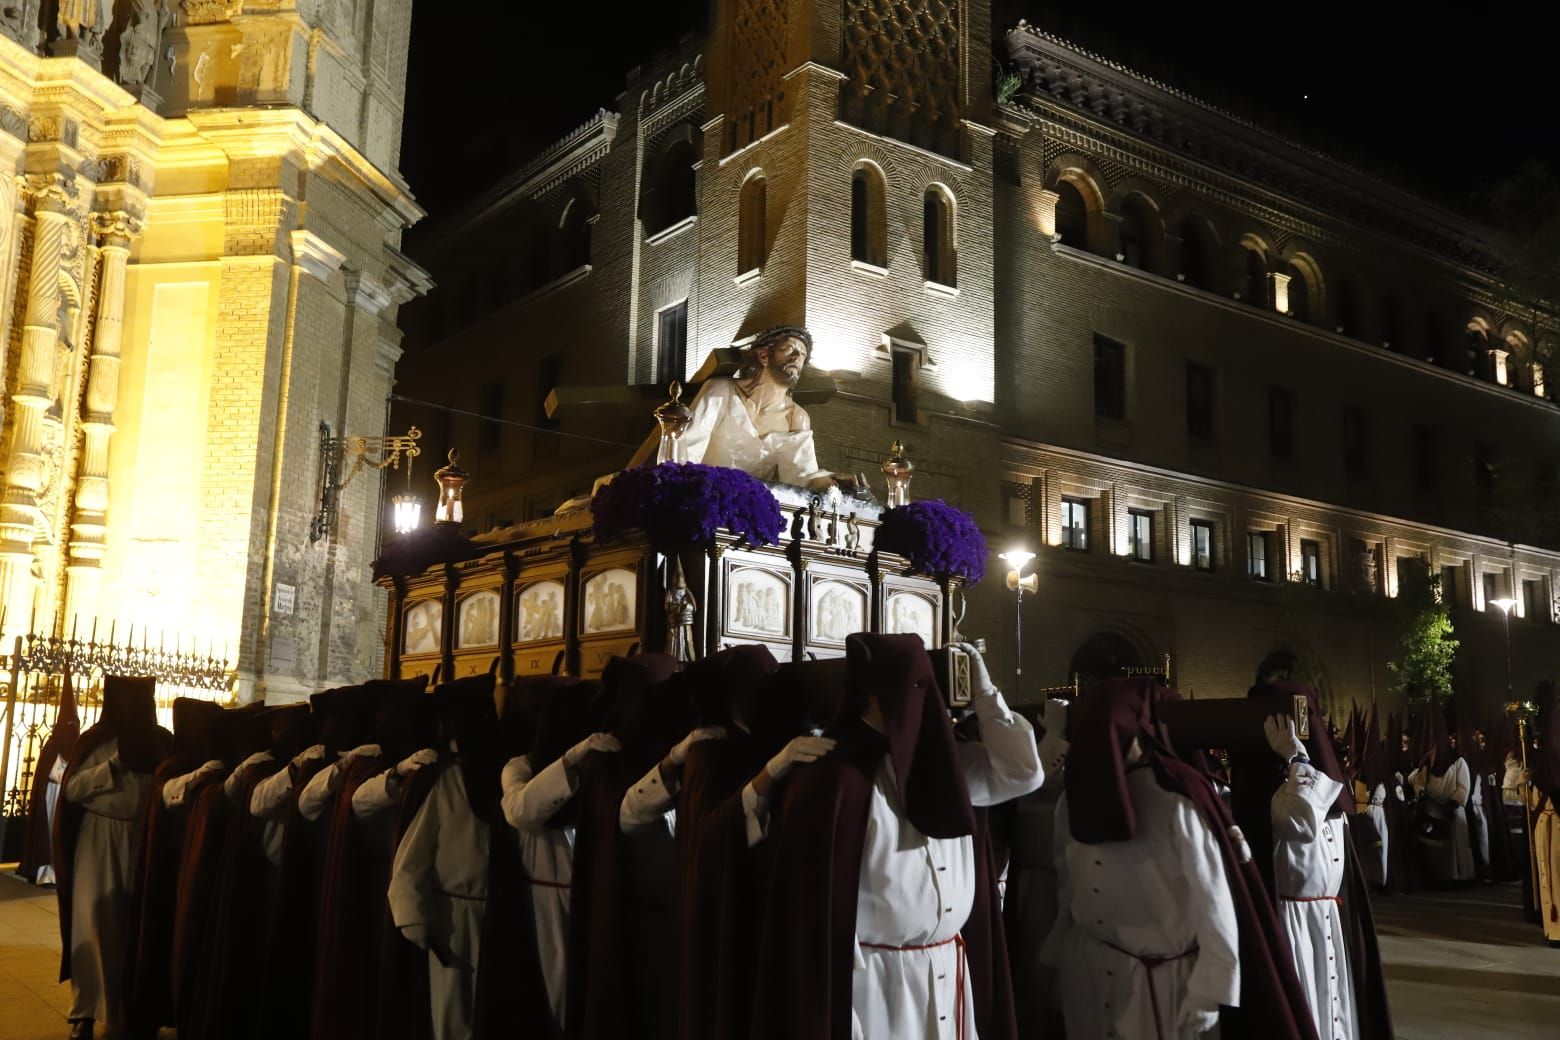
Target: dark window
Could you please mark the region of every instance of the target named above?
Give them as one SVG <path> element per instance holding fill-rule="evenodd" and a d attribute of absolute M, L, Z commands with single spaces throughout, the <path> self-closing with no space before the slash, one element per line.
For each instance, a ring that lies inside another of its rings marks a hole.
<path fill-rule="evenodd" d="M 1538 579 L 1526 579 L 1522 580 L 1523 610 L 1524 616 L 1528 621 L 1546 623 L 1550 622 L 1550 614 L 1544 602 L 1542 581 Z"/>
<path fill-rule="evenodd" d="M 1426 580 L 1428 565 L 1427 561 L 1421 557 L 1415 556 L 1397 557 L 1395 563 L 1398 593 L 1402 594 L 1405 588 L 1414 586 Z"/>
<path fill-rule="evenodd" d="M 1365 416 L 1361 408 L 1354 406 L 1345 406 L 1343 413 L 1343 431 L 1345 471 L 1350 476 L 1364 476 L 1368 471 L 1368 457 L 1366 441 Z"/>
<path fill-rule="evenodd" d="M 1189 362 L 1186 367 L 1186 408 L 1188 434 L 1192 437 L 1206 439 L 1214 437 L 1214 403 L 1213 372 L 1209 367 Z"/>
<path fill-rule="evenodd" d="M 1396 298 L 1388 296 L 1382 303 L 1382 345 L 1394 351 L 1403 351 L 1406 346 L 1403 340 L 1402 317 L 1401 307 Z"/>
<path fill-rule="evenodd" d="M 1357 287 L 1352 278 L 1346 278 L 1338 283 L 1335 300 L 1337 330 L 1340 334 L 1353 338 L 1358 338 L 1360 334 L 1360 307 Z"/>
<path fill-rule="evenodd" d="M 1132 560 L 1139 562 L 1153 562 L 1153 515 L 1150 511 L 1130 510 L 1128 515 L 1129 531 L 1129 555 Z"/>
<path fill-rule="evenodd" d="M 1302 539 L 1300 543 L 1301 569 L 1301 575 L 1303 582 L 1317 588 L 1322 588 L 1321 551 L 1320 543 L 1314 540 Z"/>
<path fill-rule="evenodd" d="M 1300 321 L 1307 323 L 1310 319 L 1310 289 L 1308 281 L 1301 269 L 1292 264 L 1285 269 L 1289 277 L 1287 289 L 1289 314 Z"/>
<path fill-rule="evenodd" d="M 1481 575 L 1485 611 L 1492 611 L 1500 609 L 1494 605 L 1495 600 L 1502 598 L 1500 587 L 1499 574 L 1487 572 Z"/>
<path fill-rule="evenodd" d="M 1268 542 L 1270 537 L 1268 532 L 1248 532 L 1246 537 L 1247 557 L 1247 575 L 1255 580 L 1267 581 L 1270 577 L 1268 562 Z"/>
<path fill-rule="evenodd" d="M 1461 569 L 1459 565 L 1442 565 L 1441 570 L 1441 602 L 1450 608 L 1454 608 L 1460 605 L 1458 574 Z"/>
<path fill-rule="evenodd" d="M 1153 272 L 1158 271 L 1157 242 L 1154 232 L 1157 224 L 1157 219 L 1144 199 L 1139 196 L 1132 196 L 1123 203 L 1119 228 L 1120 250 L 1125 264 L 1138 269 Z"/>
<path fill-rule="evenodd" d="M 1207 235 L 1201 222 L 1195 218 L 1189 218 L 1181 224 L 1180 272 L 1186 284 L 1203 290 L 1212 289 L 1212 270 Z"/>
<path fill-rule="evenodd" d="M 1269 431 L 1270 453 L 1274 458 L 1285 460 L 1293 457 L 1293 398 L 1290 390 L 1280 387 L 1271 387 L 1269 393 Z"/>
<path fill-rule="evenodd" d="M 1094 341 L 1094 369 L 1095 415 L 1102 418 L 1121 420 L 1126 418 L 1126 349 L 1123 344 L 1097 335 Z"/>
<path fill-rule="evenodd" d="M 886 193 L 881 174 L 874 167 L 862 166 L 855 170 L 852 177 L 851 254 L 854 260 L 880 267 L 887 267 L 886 246 Z"/>
<path fill-rule="evenodd" d="M 911 350 L 895 347 L 892 351 L 892 396 L 895 422 L 912 423 L 919 421 L 919 414 L 917 406 L 917 390 L 919 359 L 917 354 Z"/>
<path fill-rule="evenodd" d="M 1205 520 L 1192 520 L 1190 524 L 1191 546 L 1191 558 L 1194 569 L 1201 571 L 1213 571 L 1213 522 Z"/>
<path fill-rule="evenodd" d="M 1062 527 L 1062 545 L 1069 550 L 1082 552 L 1088 550 L 1089 505 L 1086 500 L 1063 498 L 1061 507 Z"/>
<path fill-rule="evenodd" d="M 697 158 L 693 142 L 685 139 L 673 142 L 656 162 L 649 189 L 645 194 L 643 218 L 647 234 L 653 235 L 685 220 L 696 213 L 697 204 L 695 162 Z"/>
<path fill-rule="evenodd" d="M 1088 211 L 1082 195 L 1078 188 L 1069 182 L 1063 181 L 1056 186 L 1058 197 L 1056 205 L 1055 228 L 1060 235 L 1062 244 L 1080 249 L 1088 249 L 1087 233 Z"/>
<path fill-rule="evenodd" d="M 1474 483 L 1480 506 L 1487 506 L 1491 504 L 1495 495 L 1497 474 L 1493 448 L 1486 442 L 1476 442 L 1474 446 Z"/>
<path fill-rule="evenodd" d="M 933 187 L 926 191 L 923 201 L 923 269 L 926 281 L 950 287 L 956 286 L 956 257 L 954 237 L 954 217 L 952 200 L 940 189 Z"/>
<path fill-rule="evenodd" d="M 656 347 L 657 351 L 656 378 L 663 383 L 684 379 L 686 374 L 687 312 L 687 301 L 684 300 L 657 313 Z"/>
<path fill-rule="evenodd" d="M 491 382 L 483 385 L 482 394 L 481 414 L 489 420 L 497 420 L 503 416 L 504 387 L 502 382 Z M 503 426 L 498 421 L 479 421 L 478 447 L 481 452 L 495 452 L 500 446 Z"/>
<path fill-rule="evenodd" d="M 1245 301 L 1257 307 L 1266 307 L 1268 303 L 1268 272 L 1266 262 L 1260 253 L 1252 249 L 1246 249 L 1246 272 Z"/>
<path fill-rule="evenodd" d="M 1437 491 L 1437 436 L 1432 428 L 1421 426 L 1413 430 L 1413 472 L 1415 489 L 1420 495 L 1433 496 Z"/>
<path fill-rule="evenodd" d="M 739 215 L 739 245 L 738 272 L 743 273 L 761 269 L 766 259 L 767 245 L 767 180 L 761 172 L 752 174 L 742 186 Z"/>

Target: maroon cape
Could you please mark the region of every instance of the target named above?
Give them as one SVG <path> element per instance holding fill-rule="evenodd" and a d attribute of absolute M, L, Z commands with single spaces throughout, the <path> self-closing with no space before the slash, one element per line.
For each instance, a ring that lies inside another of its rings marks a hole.
<path fill-rule="evenodd" d="M 266 961 L 265 992 L 273 997 L 285 995 L 284 999 L 266 999 L 260 1007 L 263 1035 L 275 1037 L 304 1037 L 308 1035 L 314 972 L 315 931 L 324 854 L 325 827 L 322 821 L 308 821 L 298 810 L 298 797 L 305 785 L 328 763 L 312 759 L 306 766 L 294 768 L 293 788 L 279 816 L 283 821 L 281 861 L 277 869 L 277 884 Z"/>
<path fill-rule="evenodd" d="M 790 776 L 774 803 L 769 840 L 771 867 L 758 949 L 750 1036 L 755 1040 L 792 1040 L 799 1037 L 846 1040 L 851 1037 L 855 924 L 864 837 L 876 773 L 887 750 L 887 740 L 858 719 L 849 719 L 832 734 L 839 740 L 834 752 Z M 996 907 L 1000 905 L 994 861 L 982 814 L 977 814 L 975 835 L 976 865 L 981 877 L 971 915 L 962 930 L 974 992 L 977 1029 L 983 1040 L 1012 1040 L 1018 1035 L 1012 1013 L 1011 977 Z"/>
<path fill-rule="evenodd" d="M 428 971 L 428 954 L 406 939 L 395 925 L 387 902 L 381 932 L 378 966 L 378 1009 L 375 1019 L 377 1040 L 432 1040 Z M 430 793 L 440 771 L 438 763 L 429 763 L 403 782 L 400 807 L 396 815 L 392 846 L 396 847 Z"/>
<path fill-rule="evenodd" d="M 153 774 L 149 797 L 142 819 L 142 846 L 132 891 L 133 910 L 128 943 L 126 986 L 127 1019 L 131 1035 L 139 1040 L 153 1039 L 159 1029 L 174 1026 L 172 987 L 172 943 L 179 871 L 188 814 L 182 810 L 169 810 L 162 805 L 163 785 L 200 765 L 192 757 L 178 756 L 166 759 Z"/>
<path fill-rule="evenodd" d="M 223 787 L 229 769 L 209 774 L 186 791 L 184 809 L 188 816 L 178 874 L 172 941 L 172 979 L 175 1020 L 180 1040 L 205 1040 L 223 1035 L 217 1029 L 212 991 L 200 984 L 201 970 L 215 953 L 213 922 L 229 830 L 234 814 Z"/>
<path fill-rule="evenodd" d="M 388 847 L 395 814 L 385 813 L 389 820 L 359 820 L 352 810 L 351 799 L 359 787 L 394 764 L 385 758 L 364 756 L 353 760 L 346 768 L 342 786 L 325 821 L 329 826 L 320 894 L 311 1032 L 315 1040 L 350 1040 L 375 1037 L 374 1022 L 377 1005 L 377 953 L 388 908 L 386 897 L 393 847 Z"/>

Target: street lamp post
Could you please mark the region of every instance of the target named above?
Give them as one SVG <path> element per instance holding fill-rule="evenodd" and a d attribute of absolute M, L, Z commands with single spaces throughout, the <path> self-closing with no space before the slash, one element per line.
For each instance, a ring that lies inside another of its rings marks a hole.
<path fill-rule="evenodd" d="M 1511 701 L 1513 692 L 1511 660 L 1510 625 L 1510 615 L 1516 604 L 1516 600 L 1509 597 L 1490 599 L 1490 605 L 1498 608 L 1503 612 L 1504 629 L 1507 702 Z"/>
<path fill-rule="evenodd" d="M 1018 698 L 1022 675 L 1022 602 L 1025 591 L 1035 594 L 1038 589 L 1038 575 L 1032 573 L 1026 576 L 1021 572 L 1035 557 L 1034 553 L 1019 546 L 1000 554 L 999 558 L 1008 564 L 1009 569 L 1006 576 L 1006 587 L 1015 592 L 1015 686 L 1013 692 L 1014 697 Z"/>

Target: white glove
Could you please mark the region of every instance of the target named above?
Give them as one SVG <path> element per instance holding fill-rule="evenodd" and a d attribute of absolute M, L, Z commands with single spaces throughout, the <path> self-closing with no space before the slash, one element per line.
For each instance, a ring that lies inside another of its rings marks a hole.
<path fill-rule="evenodd" d="M 1067 702 L 1049 698 L 1044 704 L 1042 720 L 1045 732 L 1039 743 L 1038 751 L 1042 765 L 1048 775 L 1064 765 L 1070 743 L 1065 737 L 1068 708 Z"/>
<path fill-rule="evenodd" d="M 621 752 L 621 742 L 610 733 L 599 732 L 591 735 L 564 753 L 563 758 L 565 765 L 571 768 L 578 765 L 585 755 L 593 751 L 608 752 Z"/>
<path fill-rule="evenodd" d="M 364 744 L 343 753 L 338 761 L 344 763 L 360 757 L 378 757 L 382 752 L 379 744 Z"/>
<path fill-rule="evenodd" d="M 959 642 L 951 645 L 960 649 L 967 654 L 971 662 L 971 700 L 994 695 L 998 692 L 990 677 L 989 671 L 981 654 L 974 645 L 967 642 Z"/>
<path fill-rule="evenodd" d="M 249 756 L 241 762 L 236 771 L 240 772 L 254 765 L 271 760 L 271 753 L 268 751 L 259 751 Z"/>
<path fill-rule="evenodd" d="M 792 739 L 788 744 L 767 763 L 765 769 L 772 781 L 779 781 L 789 774 L 796 765 L 815 762 L 835 748 L 837 742 L 830 738 L 803 735 Z"/>
<path fill-rule="evenodd" d="M 1203 1010 L 1194 1006 L 1187 1006 L 1182 1009 L 1177 1031 L 1183 1035 L 1189 1034 L 1199 1035 L 1212 1031 L 1218 1027 L 1220 1022 L 1220 1012 L 1216 1009 L 1212 1011 Z"/>
<path fill-rule="evenodd" d="M 429 933 L 426 925 L 420 923 L 403 926 L 400 930 L 405 938 L 420 949 L 427 950 L 430 945 Z"/>
<path fill-rule="evenodd" d="M 395 768 L 395 773 L 399 776 L 404 777 L 428 765 L 435 763 L 438 759 L 438 751 L 432 748 L 424 748 L 415 752 L 398 763 Z"/>
<path fill-rule="evenodd" d="M 1291 717 L 1286 714 L 1268 716 L 1264 722 L 1264 731 L 1268 742 L 1275 754 L 1287 763 L 1297 755 L 1305 755 L 1305 748 L 1297 736 L 1295 726 Z"/>
<path fill-rule="evenodd" d="M 197 776 L 209 775 L 217 772 L 224 768 L 224 764 L 221 760 L 212 759 L 202 764 L 196 771 Z"/>
<path fill-rule="evenodd" d="M 326 750 L 323 744 L 315 744 L 292 758 L 291 765 L 301 767 L 312 761 L 323 761 L 326 755 Z"/>
<path fill-rule="evenodd" d="M 1396 798 L 1401 802 L 1406 801 L 1403 787 L 1400 784 L 1395 786 L 1394 791 Z"/>
<path fill-rule="evenodd" d="M 666 759 L 669 764 L 675 767 L 679 767 L 685 763 L 688 754 L 693 745 L 702 741 L 724 739 L 727 735 L 724 727 L 718 726 L 697 727 L 689 733 L 667 753 Z"/>

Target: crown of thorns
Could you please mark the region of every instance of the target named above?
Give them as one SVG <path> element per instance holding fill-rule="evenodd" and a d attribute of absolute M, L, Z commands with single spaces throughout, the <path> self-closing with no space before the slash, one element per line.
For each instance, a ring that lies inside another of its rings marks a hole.
<path fill-rule="evenodd" d="M 755 352 L 761 350 L 772 349 L 787 339 L 795 338 L 803 342 L 810 356 L 813 349 L 813 341 L 810 332 L 803 327 L 791 325 L 780 325 L 763 332 L 752 342 L 749 349 Z"/>

